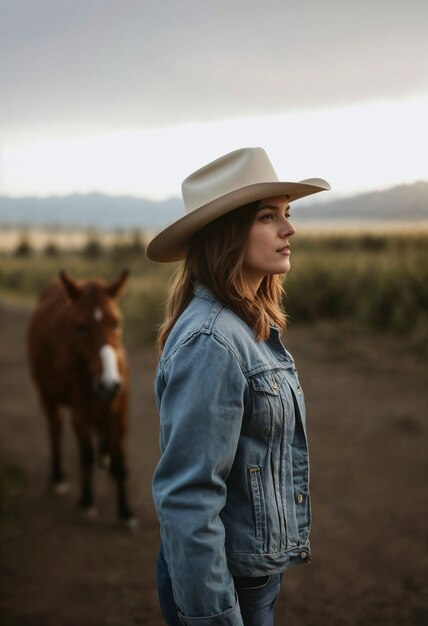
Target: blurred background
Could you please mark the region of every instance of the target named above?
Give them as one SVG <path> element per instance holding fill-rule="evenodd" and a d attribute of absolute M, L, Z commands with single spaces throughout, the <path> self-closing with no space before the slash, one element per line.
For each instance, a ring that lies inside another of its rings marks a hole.
<path fill-rule="evenodd" d="M 163 314 L 168 280 L 176 265 L 159 265 L 145 260 L 144 249 L 152 234 L 183 214 L 179 185 L 185 176 L 208 161 L 239 147 L 261 145 L 267 150 L 281 181 L 323 176 L 332 184 L 332 191 L 293 205 L 292 270 L 285 281 L 285 305 L 291 322 L 283 340 L 295 357 L 308 405 L 313 511 L 313 564 L 287 572 L 276 614 L 277 626 L 416 625 L 428 624 L 426 594 L 428 567 L 427 535 L 428 297 L 428 145 L 427 4 L 421 0 L 294 2 L 290 1 L 100 0 L 0 0 L 0 404 L 2 433 L 0 475 L 2 494 L 1 615 L 4 626 L 161 625 L 154 576 L 159 531 L 151 498 L 151 477 L 158 458 L 158 419 L 152 391 L 156 356 L 154 342 Z M 104 472 L 96 472 L 97 520 L 84 521 L 77 515 L 78 455 L 70 423 L 65 421 L 65 458 L 73 489 L 66 498 L 56 499 L 48 492 L 48 441 L 45 422 L 27 369 L 25 329 L 40 292 L 64 267 L 73 277 L 113 279 L 125 266 L 132 271 L 120 301 L 125 320 L 125 343 L 131 363 L 131 423 L 127 441 L 131 496 L 141 527 L 133 534 L 115 526 L 113 487 Z"/>

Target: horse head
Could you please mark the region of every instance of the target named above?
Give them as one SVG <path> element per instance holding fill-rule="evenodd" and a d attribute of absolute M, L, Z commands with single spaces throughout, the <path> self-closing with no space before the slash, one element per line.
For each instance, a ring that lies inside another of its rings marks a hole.
<path fill-rule="evenodd" d="M 122 336 L 123 318 L 116 299 L 124 286 L 129 274 L 129 270 L 123 270 L 117 278 L 109 283 L 99 279 L 93 279 L 85 281 L 77 281 L 62 269 L 59 276 L 69 301 L 68 314 L 68 329 L 70 344 L 74 354 L 81 364 L 82 371 L 89 375 L 94 395 L 98 400 L 109 401 L 116 395 L 123 383 L 123 377 L 120 370 L 120 360 L 119 355 L 122 349 Z"/>

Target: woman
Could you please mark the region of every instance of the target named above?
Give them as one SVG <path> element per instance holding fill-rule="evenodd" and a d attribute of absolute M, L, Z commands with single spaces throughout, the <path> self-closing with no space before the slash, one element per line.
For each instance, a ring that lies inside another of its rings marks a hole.
<path fill-rule="evenodd" d="M 283 572 L 293 564 L 309 562 L 310 504 L 308 486 L 308 464 L 304 400 L 292 357 L 281 343 L 280 332 L 287 324 L 281 306 L 282 276 L 290 270 L 290 238 L 295 232 L 289 220 L 290 201 L 330 188 L 323 179 L 309 179 L 298 183 L 280 182 L 263 148 L 245 148 L 225 155 L 190 175 L 183 183 L 183 198 L 188 214 L 161 232 L 148 246 L 147 257 L 160 262 L 184 260 L 169 294 L 168 315 L 159 335 L 162 352 L 156 376 L 156 398 L 161 418 L 161 457 L 153 478 L 153 496 L 160 523 L 161 545 L 158 561 L 158 588 L 161 607 L 167 625 L 268 626 L 273 623 L 273 611 Z"/>

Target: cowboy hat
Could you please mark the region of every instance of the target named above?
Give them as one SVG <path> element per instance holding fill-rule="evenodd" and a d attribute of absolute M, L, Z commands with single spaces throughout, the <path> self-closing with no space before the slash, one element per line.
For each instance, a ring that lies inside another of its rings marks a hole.
<path fill-rule="evenodd" d="M 236 150 L 225 155 L 200 168 L 185 179 L 182 184 L 182 193 L 186 212 L 185 216 L 177 220 L 163 230 L 150 241 L 146 251 L 147 257 L 152 260 L 162 262 L 176 261 L 185 258 L 190 240 L 197 231 L 215 219 L 241 206 L 262 199 L 283 195 L 287 195 L 290 202 L 318 192 L 331 189 L 329 183 L 319 178 L 306 179 L 298 182 L 280 182 L 264 149 L 257 147 L 250 147 Z"/>

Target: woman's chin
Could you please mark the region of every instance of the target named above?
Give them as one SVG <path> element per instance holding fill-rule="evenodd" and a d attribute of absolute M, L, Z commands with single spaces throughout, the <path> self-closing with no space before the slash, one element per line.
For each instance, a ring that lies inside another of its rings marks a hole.
<path fill-rule="evenodd" d="M 287 260 L 281 263 L 281 268 L 280 270 L 274 273 L 281 274 L 286 274 L 290 271 L 291 267 L 291 264 L 289 260 L 287 258 Z"/>

